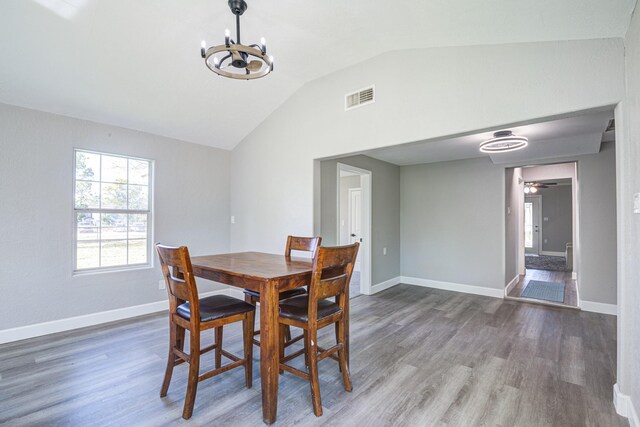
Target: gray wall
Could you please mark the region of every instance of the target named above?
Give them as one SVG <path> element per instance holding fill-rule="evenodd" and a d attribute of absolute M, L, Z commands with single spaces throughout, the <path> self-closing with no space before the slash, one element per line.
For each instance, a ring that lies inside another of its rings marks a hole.
<path fill-rule="evenodd" d="M 323 245 L 337 245 L 337 210 L 336 206 L 337 196 L 337 162 L 368 170 L 372 172 L 372 285 L 400 276 L 400 170 L 398 166 L 362 155 L 321 161 L 321 234 L 323 238 Z M 387 256 L 383 255 L 383 247 L 387 247 Z"/>
<path fill-rule="evenodd" d="M 640 414 L 640 359 L 640 309 L 640 228 L 640 214 L 633 212 L 633 195 L 640 192 L 640 96 L 640 8 L 636 7 L 625 39 L 626 91 L 623 105 L 616 110 L 616 138 L 620 141 L 617 159 L 618 173 L 618 221 L 621 226 L 619 230 L 619 253 L 618 268 L 620 273 L 618 330 L 618 371 L 617 380 L 622 394 L 630 397 L 630 402 L 635 409 L 636 414 Z"/>
<path fill-rule="evenodd" d="M 402 167 L 400 171 L 401 181 L 401 271 L 404 276 L 492 288 L 501 288 L 516 275 L 513 271 L 514 262 L 508 252 L 512 252 L 515 239 L 507 243 L 508 229 L 515 230 L 512 219 L 504 217 L 506 194 L 513 191 L 513 176 L 506 175 L 503 167 L 492 164 L 488 158 L 482 158 Z M 613 143 L 604 143 L 599 154 L 581 156 L 562 160 L 578 162 L 580 212 L 579 221 L 581 256 L 579 283 L 581 300 L 616 305 L 616 261 L 615 148 Z"/>
<path fill-rule="evenodd" d="M 360 188 L 361 184 L 360 180 L 360 176 L 346 176 L 340 178 L 340 213 L 339 218 L 340 224 L 337 226 L 340 228 L 339 233 L 340 238 L 337 244 L 344 244 L 349 241 L 349 220 L 348 216 L 349 206 L 349 189 Z M 343 220 L 345 224 L 341 224 Z"/>
<path fill-rule="evenodd" d="M 544 189 L 540 189 L 539 193 L 542 197 L 542 251 L 559 252 L 565 252 L 567 242 L 572 242 L 572 190 L 570 185 L 568 186 L 554 186 Z"/>
<path fill-rule="evenodd" d="M 612 304 L 617 302 L 616 291 L 617 274 L 616 267 L 617 249 L 615 148 L 613 143 L 607 143 L 602 145 L 600 154 L 582 156 L 578 157 L 578 192 L 580 247 L 579 287 L 581 300 Z"/>
<path fill-rule="evenodd" d="M 505 278 L 505 286 L 509 284 L 519 273 L 519 259 L 521 238 L 520 237 L 523 231 L 522 220 L 523 190 L 523 183 L 520 181 L 522 177 L 522 168 L 509 168 L 505 170 Z"/>
<path fill-rule="evenodd" d="M 492 288 L 504 288 L 505 283 L 504 264 L 504 169 L 496 166 L 487 158 L 482 158 L 402 167 L 400 172 L 402 261 L 401 270 L 404 276 Z"/>
<path fill-rule="evenodd" d="M 73 147 L 153 159 L 155 163 L 154 190 L 154 240 L 169 244 L 187 244 L 194 255 L 229 251 L 229 152 L 130 130 L 0 104 L 0 258 L 2 262 L 0 289 L 4 302 L 0 315 L 0 329 L 4 329 L 153 302 L 167 299 L 166 290 L 158 290 L 158 282 L 161 276 L 154 254 L 155 268 L 72 276 L 73 196 L 72 183 Z M 213 290 L 215 285 L 202 283 L 201 291 Z"/>

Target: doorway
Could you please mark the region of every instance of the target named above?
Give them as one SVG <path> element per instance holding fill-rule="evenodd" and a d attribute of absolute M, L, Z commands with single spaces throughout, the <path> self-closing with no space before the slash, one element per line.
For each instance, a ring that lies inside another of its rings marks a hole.
<path fill-rule="evenodd" d="M 371 172 L 363 169 L 344 164 L 337 163 L 337 241 L 341 246 L 358 242 L 360 246 L 350 285 L 350 298 L 370 293 L 371 280 L 370 269 L 370 240 L 371 208 Z"/>
<path fill-rule="evenodd" d="M 517 270 L 519 274 L 508 283 L 505 292 L 505 297 L 530 302 L 535 302 L 574 308 L 579 306 L 577 281 L 574 275 L 574 253 L 573 246 L 578 242 L 577 221 L 577 162 L 507 169 L 508 189 L 507 202 L 518 210 L 516 217 L 507 224 L 509 236 L 521 236 L 517 249 L 519 253 Z M 514 248 L 514 243 L 507 243 L 508 247 Z"/>

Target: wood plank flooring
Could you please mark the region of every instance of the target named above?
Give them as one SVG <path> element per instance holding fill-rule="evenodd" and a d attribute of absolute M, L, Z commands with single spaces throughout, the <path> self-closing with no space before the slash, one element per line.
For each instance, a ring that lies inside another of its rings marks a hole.
<path fill-rule="evenodd" d="M 519 282 L 509 291 L 508 296 L 515 298 L 521 298 L 522 300 L 539 301 L 549 304 L 565 306 L 573 308 L 578 308 L 576 281 L 571 278 L 571 272 L 552 271 L 531 269 L 526 269 L 526 274 L 520 277 Z M 521 295 L 530 280 L 536 280 L 563 283 L 565 284 L 564 303 L 557 303 L 550 301 L 545 301 L 522 297 Z"/>
<path fill-rule="evenodd" d="M 351 372 L 354 391 L 345 393 L 336 362 L 326 359 L 320 363 L 320 380 L 324 415 L 318 419 L 313 415 L 308 382 L 289 374 L 281 375 L 277 425 L 376 426 L 626 426 L 628 421 L 616 415 L 612 402 L 616 357 L 616 317 L 399 284 L 374 296 L 363 295 L 351 300 Z M 254 363 L 254 388 L 244 389 L 244 372 L 237 369 L 199 384 L 193 418 L 187 421 L 181 419 L 187 373 L 185 365 L 176 366 L 168 397 L 160 399 L 159 391 L 163 376 L 168 338 L 168 321 L 160 314 L 0 346 L 0 424 L 11 426 L 58 425 L 81 426 L 132 426 L 185 425 L 262 426 L 259 363 Z M 231 327 L 225 329 L 225 347 L 234 352 L 241 352 L 240 327 Z M 318 342 L 325 347 L 333 338 L 333 328 L 326 328 Z M 204 370 L 213 365 L 213 352 L 204 356 Z M 212 334 L 203 334 L 205 345 L 212 343 Z"/>

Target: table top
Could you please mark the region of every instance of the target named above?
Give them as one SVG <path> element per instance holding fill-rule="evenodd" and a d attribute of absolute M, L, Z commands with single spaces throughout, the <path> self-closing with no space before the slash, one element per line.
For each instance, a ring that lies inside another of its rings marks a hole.
<path fill-rule="evenodd" d="M 241 277 L 257 280 L 270 280 L 308 275 L 312 272 L 313 263 L 312 259 L 308 258 L 292 257 L 288 259 L 283 255 L 255 252 L 241 252 L 235 253 L 199 256 L 191 257 L 192 266 L 198 269 L 228 274 Z"/>

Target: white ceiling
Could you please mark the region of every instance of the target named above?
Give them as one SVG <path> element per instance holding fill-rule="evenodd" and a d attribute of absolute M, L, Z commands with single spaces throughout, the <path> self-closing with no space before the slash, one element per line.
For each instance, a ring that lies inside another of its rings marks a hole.
<path fill-rule="evenodd" d="M 599 152 L 604 133 L 610 120 L 614 117 L 613 110 L 585 114 L 577 116 L 519 126 L 497 129 L 473 135 L 468 135 L 433 141 L 423 141 L 378 149 L 362 153 L 371 157 L 401 166 L 426 163 L 484 157 L 490 157 L 494 164 L 524 164 L 540 160 L 553 159 L 584 154 L 591 154 Z M 529 140 L 529 145 L 523 149 L 506 153 L 488 155 L 479 151 L 479 143 L 492 137 L 493 132 L 508 129 L 520 136 L 526 136 Z"/>
<path fill-rule="evenodd" d="M 257 42 L 263 34 L 275 59 L 275 72 L 266 78 L 254 81 L 234 81 L 216 76 L 206 69 L 199 55 L 200 40 L 204 38 L 212 45 L 221 42 L 225 28 L 233 28 L 233 18 L 225 0 L 3 0 L 0 6 L 0 102 L 116 125 L 221 148 L 232 148 L 303 84 L 321 76 L 390 50 L 424 47 L 623 37 L 636 0 L 498 0 L 484 1 L 462 0 L 418 0 L 399 2 L 380 0 L 319 1 L 283 0 L 248 0 L 249 7 L 242 19 L 243 41 Z"/>

